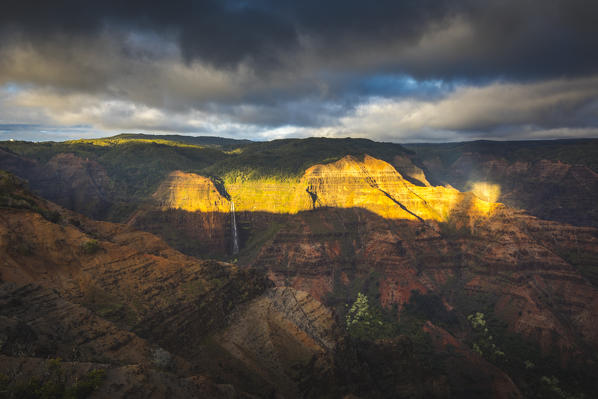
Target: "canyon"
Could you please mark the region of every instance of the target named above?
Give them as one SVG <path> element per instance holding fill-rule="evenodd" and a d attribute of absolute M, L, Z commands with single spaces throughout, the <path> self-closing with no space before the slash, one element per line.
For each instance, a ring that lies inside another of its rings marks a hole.
<path fill-rule="evenodd" d="M 196 164 L 180 160 L 157 172 L 140 162 L 130 167 L 134 174 L 122 176 L 107 160 L 113 148 L 94 156 L 95 146 L 67 144 L 59 151 L 35 155 L 35 144 L 0 146 L 1 189 L 0 206 L 0 290 L 1 373 L 12 375 L 21 369 L 23 377 L 42 374 L 46 357 L 60 357 L 75 379 L 95 368 L 106 370 L 106 381 L 92 394 L 98 397 L 159 397 L 168 391 L 175 397 L 529 397 L 531 393 L 552 389 L 541 377 L 560 376 L 562 392 L 587 393 L 592 388 L 598 345 L 598 230 L 592 201 L 598 194 L 597 175 L 590 164 L 573 164 L 553 159 L 514 160 L 469 149 L 447 161 L 437 149 L 371 143 L 323 140 L 268 144 L 240 143 L 237 156 L 224 150 L 167 146 L 149 143 L 116 144 L 160 152 L 177 159 L 192 152 Z M 379 327 L 365 327 L 362 334 L 347 328 L 359 294 L 366 296 L 368 313 Z M 292 161 L 302 166 L 272 174 L 254 159 L 262 150 L 274 170 Z M 309 159 L 315 145 L 335 147 L 334 152 Z M 287 154 L 286 145 L 301 154 L 298 162 Z M 129 181 L 149 181 L 148 186 L 132 186 Z"/>

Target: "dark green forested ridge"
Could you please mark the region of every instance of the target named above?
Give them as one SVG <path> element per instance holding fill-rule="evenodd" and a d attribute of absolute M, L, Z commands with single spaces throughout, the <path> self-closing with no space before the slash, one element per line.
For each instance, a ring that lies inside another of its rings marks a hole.
<path fill-rule="evenodd" d="M 19 141 L 13 142 L 0 142 L 0 147 L 13 153 L 45 163 L 58 153 L 72 153 L 80 157 L 96 160 L 106 168 L 112 178 L 134 184 L 140 180 L 150 185 L 172 170 L 192 171 L 210 176 L 224 176 L 230 173 L 242 173 L 250 177 L 298 177 L 309 167 L 319 163 L 333 162 L 347 155 L 361 156 L 367 154 L 389 161 L 396 155 L 411 153 L 399 144 L 380 143 L 365 139 L 337 139 L 319 138 L 275 140 L 268 142 L 249 142 L 242 140 L 197 137 L 136 135 L 124 134 L 108 138 L 76 140 L 64 142 L 49 142 L 35 143 Z"/>
<path fill-rule="evenodd" d="M 360 156 L 367 154 L 390 162 L 397 155 L 408 155 L 412 153 L 400 145 L 392 143 L 381 143 L 365 139 L 353 139 L 307 138 L 305 139 L 286 139 L 267 142 L 253 143 L 245 147 L 237 154 L 229 159 L 215 164 L 205 169 L 206 174 L 224 176 L 235 171 L 243 172 L 247 177 L 298 177 L 308 168 L 317 164 L 334 162 L 347 155 Z"/>

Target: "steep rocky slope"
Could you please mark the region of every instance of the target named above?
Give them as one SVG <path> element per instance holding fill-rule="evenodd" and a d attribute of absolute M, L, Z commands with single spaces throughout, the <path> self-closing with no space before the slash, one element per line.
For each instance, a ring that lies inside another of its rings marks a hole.
<path fill-rule="evenodd" d="M 217 334 L 214 338 L 220 345 L 249 368 L 253 370 L 273 386 L 278 387 L 279 392 L 285 396 L 293 396 L 300 391 L 297 375 L 298 369 L 306 368 L 314 358 L 321 357 L 320 362 L 330 363 L 340 333 L 337 329 L 331 312 L 308 294 L 288 287 L 272 289 L 265 295 L 255 299 L 236 310 L 230 317 L 230 322 L 225 330 Z M 331 368 L 330 364 L 324 364 L 323 367 Z"/>
<path fill-rule="evenodd" d="M 241 395 L 245 389 L 260 394 L 276 392 L 275 382 L 264 381 L 258 372 L 236 358 L 229 341 L 220 331 L 228 325 L 227 318 L 238 306 L 266 293 L 270 284 L 264 276 L 250 269 L 242 270 L 228 264 L 212 261 L 199 261 L 173 250 L 155 236 L 131 230 L 125 226 L 92 221 L 29 194 L 19 180 L 2 172 L 0 219 L 0 339 L 0 350 L 7 359 L 0 368 L 1 373 L 26 381 L 44 368 L 44 357 L 59 357 L 72 363 L 68 367 L 72 376 L 93 368 L 107 369 L 107 380 L 99 391 L 102 397 L 160 397 L 159 392 L 171 391 L 177 397 L 203 393 L 208 397 L 230 397 L 231 392 Z M 309 312 L 310 300 L 303 305 L 276 318 L 288 334 L 304 335 L 302 322 L 293 320 L 293 312 Z M 295 345 L 300 350 L 313 348 L 302 341 Z M 224 388 L 213 381 L 235 385 Z M 218 342 L 209 336 L 218 333 Z M 168 381 L 163 387 L 157 381 Z"/>

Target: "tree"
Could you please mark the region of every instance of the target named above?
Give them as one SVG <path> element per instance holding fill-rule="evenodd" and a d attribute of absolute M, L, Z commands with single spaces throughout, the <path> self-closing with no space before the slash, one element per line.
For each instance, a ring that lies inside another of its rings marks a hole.
<path fill-rule="evenodd" d="M 499 349 L 494 342 L 494 338 L 491 334 L 487 326 L 484 313 L 476 312 L 477 313 L 471 314 L 467 317 L 474 331 L 474 341 L 472 345 L 473 350 L 482 356 L 494 363 L 500 362 L 505 360 L 505 353 Z"/>
<path fill-rule="evenodd" d="M 384 331 L 384 325 L 378 312 L 370 307 L 367 296 L 359 292 L 355 301 L 349 310 L 346 319 L 346 328 L 350 335 L 356 338 L 373 340 L 381 336 Z"/>

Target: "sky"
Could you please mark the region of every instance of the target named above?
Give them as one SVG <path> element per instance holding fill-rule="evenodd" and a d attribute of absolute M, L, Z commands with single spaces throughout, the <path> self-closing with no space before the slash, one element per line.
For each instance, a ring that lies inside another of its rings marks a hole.
<path fill-rule="evenodd" d="M 0 15 L 0 139 L 43 141 L 106 136 L 126 132 L 203 135 L 262 140 L 292 137 L 359 137 L 396 142 L 439 142 L 484 139 L 509 140 L 598 137 L 598 0 L 386 0 L 376 1 L 252 0 L 86 1 L 51 1 L 5 0 Z"/>

